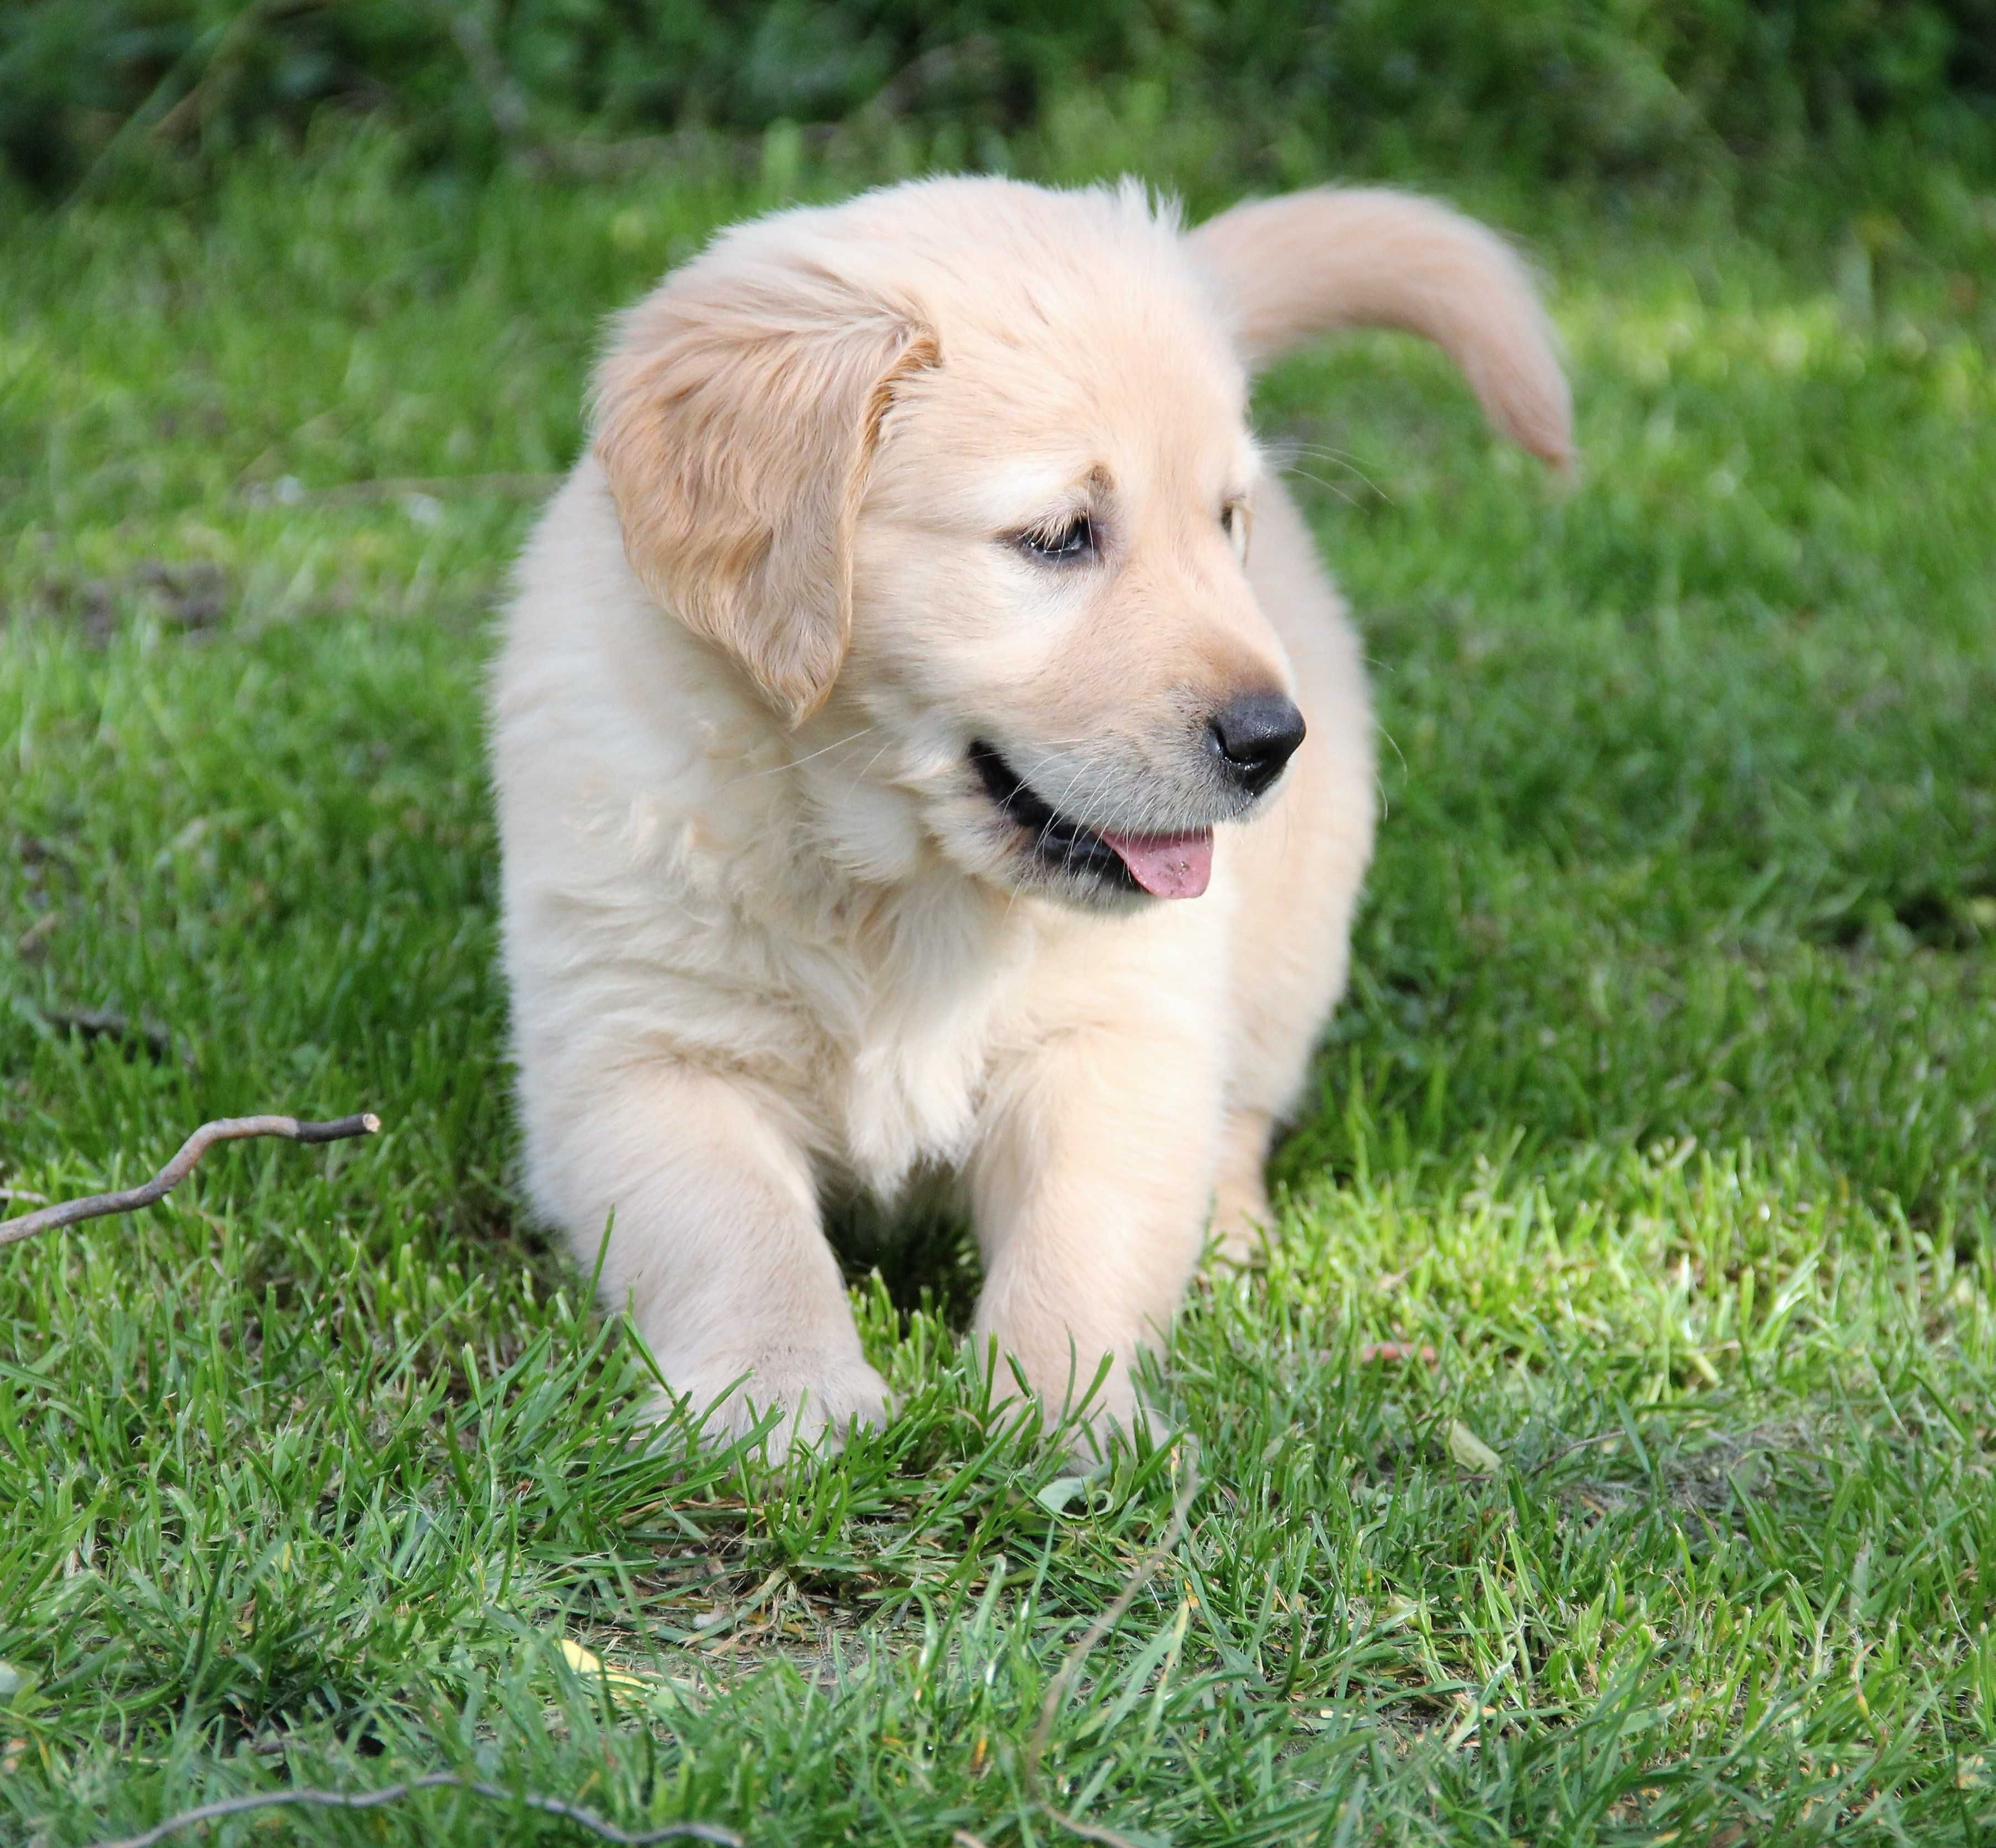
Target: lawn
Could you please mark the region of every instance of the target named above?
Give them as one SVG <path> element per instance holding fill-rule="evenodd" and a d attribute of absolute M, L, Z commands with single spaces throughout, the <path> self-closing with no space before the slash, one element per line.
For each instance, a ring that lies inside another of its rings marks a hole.
<path fill-rule="evenodd" d="M 1710 205 L 1646 211 L 1488 182 L 1467 196 L 1535 251 L 1571 349 L 1585 463 L 1564 489 L 1495 446 L 1444 363 L 1410 342 L 1368 337 L 1275 373 L 1258 405 L 1359 614 L 1378 681 L 1388 818 L 1316 1106 L 1275 1163 L 1282 1224 L 1265 1270 L 1199 1285 L 1155 1380 L 1158 1431 L 1090 1480 L 983 1399 L 958 1344 L 975 1275 L 953 1232 L 853 1244 L 855 1304 L 903 1413 L 838 1458 L 784 1472 L 633 1430 L 644 1360 L 521 1212 L 514 1189 L 479 703 L 487 617 L 539 495 L 577 447 L 579 394 L 599 320 L 724 219 L 832 180 L 704 170 L 588 186 L 401 177 L 394 144 L 359 134 L 299 161 L 257 157 L 185 212 L 102 198 L 0 229 L 0 1212 L 142 1178 L 205 1117 L 259 1110 L 382 1115 L 370 1142 L 220 1150 L 163 1206 L 0 1250 L 0 1841 L 95 1842 L 229 1795 L 463 1777 L 366 1813 L 290 1808 L 177 1840 L 489 1843 L 589 1839 L 528 1799 L 560 1799 L 634 1831 L 693 1818 L 755 1844 L 823 1843 L 1263 1843 L 1978 1842 L 1996 1818 L 1996 203 L 1936 178 L 1919 213 L 1882 223 L 1813 198 L 1757 239 Z"/>

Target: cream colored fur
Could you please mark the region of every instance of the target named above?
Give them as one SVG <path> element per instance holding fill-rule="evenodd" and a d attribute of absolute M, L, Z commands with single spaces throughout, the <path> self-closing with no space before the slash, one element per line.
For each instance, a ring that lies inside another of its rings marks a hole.
<path fill-rule="evenodd" d="M 776 1406 L 802 1437 L 887 1416 L 883 1381 L 864 1358 L 820 1213 L 827 1190 L 860 1189 L 890 1206 L 918 1176 L 948 1176 L 969 1206 L 987 1268 L 976 1325 L 1055 1404 L 1112 1356 L 1103 1417 L 1130 1417 L 1131 1357 L 1165 1334 L 1210 1223 L 1243 1256 L 1268 1214 L 1261 1165 L 1344 979 L 1347 926 L 1371 845 L 1373 738 L 1357 645 L 1292 502 L 1264 468 L 1245 421 L 1249 368 L 1322 328 L 1365 322 L 1420 331 L 1454 355 L 1500 427 L 1552 462 L 1568 455 L 1568 403 L 1544 322 L 1520 267 L 1496 238 L 1437 205 L 1386 192 L 1316 192 L 1241 208 L 1188 234 L 1135 186 L 1066 192 L 970 178 L 921 182 L 728 231 L 621 322 L 597 377 L 596 436 L 525 548 L 493 687 L 492 734 L 504 863 L 504 932 L 530 1192 L 585 1264 L 602 1247 L 605 1298 L 630 1310 L 672 1389 L 729 1432 Z M 1094 828 L 1158 835 L 1217 824 L 1210 888 L 1193 900 L 1109 894 L 1046 869 L 969 766 L 975 740 L 989 741 L 1058 810 Z M 1282 779 L 1258 801 L 1217 790 L 1198 742 L 1215 703 L 1258 688 L 1292 696 L 1309 730 Z M 1048 564 L 1020 539 L 1086 515 L 1100 552 L 1080 564 Z"/>

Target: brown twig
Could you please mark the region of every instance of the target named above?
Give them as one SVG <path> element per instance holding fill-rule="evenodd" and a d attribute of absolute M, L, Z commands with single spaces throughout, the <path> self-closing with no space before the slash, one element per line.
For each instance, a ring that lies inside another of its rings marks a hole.
<path fill-rule="evenodd" d="M 257 1137 L 277 1137 L 308 1144 L 319 1144 L 375 1134 L 380 1129 L 380 1118 L 370 1112 L 325 1122 L 302 1122 L 291 1117 L 272 1114 L 219 1120 L 203 1124 L 189 1137 L 176 1155 L 150 1181 L 137 1187 L 64 1202 L 24 1217 L 0 1222 L 0 1246 L 95 1217 L 134 1211 L 157 1203 L 186 1178 L 210 1148 L 219 1142 Z"/>
<path fill-rule="evenodd" d="M 168 1030 L 150 1021 L 132 1020 L 113 1010 L 88 1009 L 70 1010 L 43 1007 L 37 1010 L 42 1018 L 54 1028 L 74 1032 L 87 1040 L 108 1039 L 135 1048 L 143 1047 L 156 1062 L 171 1059 L 174 1051 L 173 1036 Z"/>
<path fill-rule="evenodd" d="M 225 27 L 209 52 L 198 78 L 150 128 L 152 139 L 164 143 L 176 139 L 187 123 L 198 118 L 205 122 L 211 94 L 227 77 L 237 60 L 237 53 L 261 24 L 286 12 L 310 11 L 313 0 L 295 5 L 282 5 L 281 0 L 252 0 Z"/>
<path fill-rule="evenodd" d="M 1618 1429 L 1571 1442 L 1540 1459 L 1525 1473 L 1528 1475 L 1534 1475 L 1552 1464 L 1582 1449 L 1619 1440 L 1626 1433 Z"/>
<path fill-rule="evenodd" d="M 1095 1619 L 1076 1642 L 1050 1684 L 1023 1763 L 1024 1781 L 1028 1797 L 1049 1819 L 1071 1833 L 1110 1848 L 1134 1848 L 1130 1839 L 1113 1829 L 1088 1822 L 1054 1805 L 1044 1794 L 1040 1773 L 1042 1759 L 1056 1717 L 1088 1657 L 1119 1621 L 1155 1572 L 1170 1556 L 1186 1531 L 1192 1504 L 1199 1486 L 1197 1449 L 1189 1439 L 1186 1479 L 1175 1502 L 1172 1516 L 1158 1543 L 1140 1561 L 1115 1599 Z"/>
<path fill-rule="evenodd" d="M 497 132 L 510 147 L 532 157 L 545 157 L 532 136 L 532 109 L 527 98 L 493 42 L 483 20 L 467 5 L 453 0 L 433 0 L 433 7 L 456 46 Z"/>
<path fill-rule="evenodd" d="M 646 1845 L 685 1839 L 721 1845 L 721 1848 L 744 1848 L 739 1834 L 721 1826 L 684 1820 L 645 1831 L 627 1832 L 589 1808 L 563 1799 L 510 1789 L 440 1771 L 371 1790 L 349 1793 L 304 1787 L 222 1799 L 181 1812 L 136 1836 L 97 1843 L 94 1848 L 148 1848 L 174 1833 L 224 1818 L 278 1806 L 366 1810 L 399 1801 L 424 1789 L 454 1788 L 493 1801 L 518 1803 L 541 1813 L 563 1819 L 620 1848 L 646 1848 Z"/>
<path fill-rule="evenodd" d="M 961 74 L 973 77 L 991 76 L 999 67 L 999 49 L 996 40 L 985 33 L 974 33 L 961 40 L 934 46 L 920 54 L 885 82 L 861 108 L 860 115 L 891 122 L 921 102 L 931 91 Z"/>

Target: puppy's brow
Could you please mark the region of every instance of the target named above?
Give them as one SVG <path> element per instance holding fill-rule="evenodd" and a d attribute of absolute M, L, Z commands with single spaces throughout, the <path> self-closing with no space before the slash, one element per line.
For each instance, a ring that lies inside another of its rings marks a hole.
<path fill-rule="evenodd" d="M 1099 464 L 1077 473 L 1072 466 L 1051 467 L 1044 464 L 1021 462 L 995 469 L 979 484 L 979 495 L 990 523 L 1000 527 L 1034 521 L 1052 512 L 1084 511 L 1097 494 L 1108 491 L 1108 471 Z"/>

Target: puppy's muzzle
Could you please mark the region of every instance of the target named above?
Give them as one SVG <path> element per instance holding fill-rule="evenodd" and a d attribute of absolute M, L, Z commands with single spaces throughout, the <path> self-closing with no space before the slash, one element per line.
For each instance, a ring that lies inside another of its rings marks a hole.
<path fill-rule="evenodd" d="M 1280 693 L 1257 693 L 1237 697 L 1208 719 L 1204 736 L 1205 746 L 1224 780 L 1251 796 L 1259 797 L 1277 779 L 1306 735 L 1305 720 L 1292 700 Z"/>

